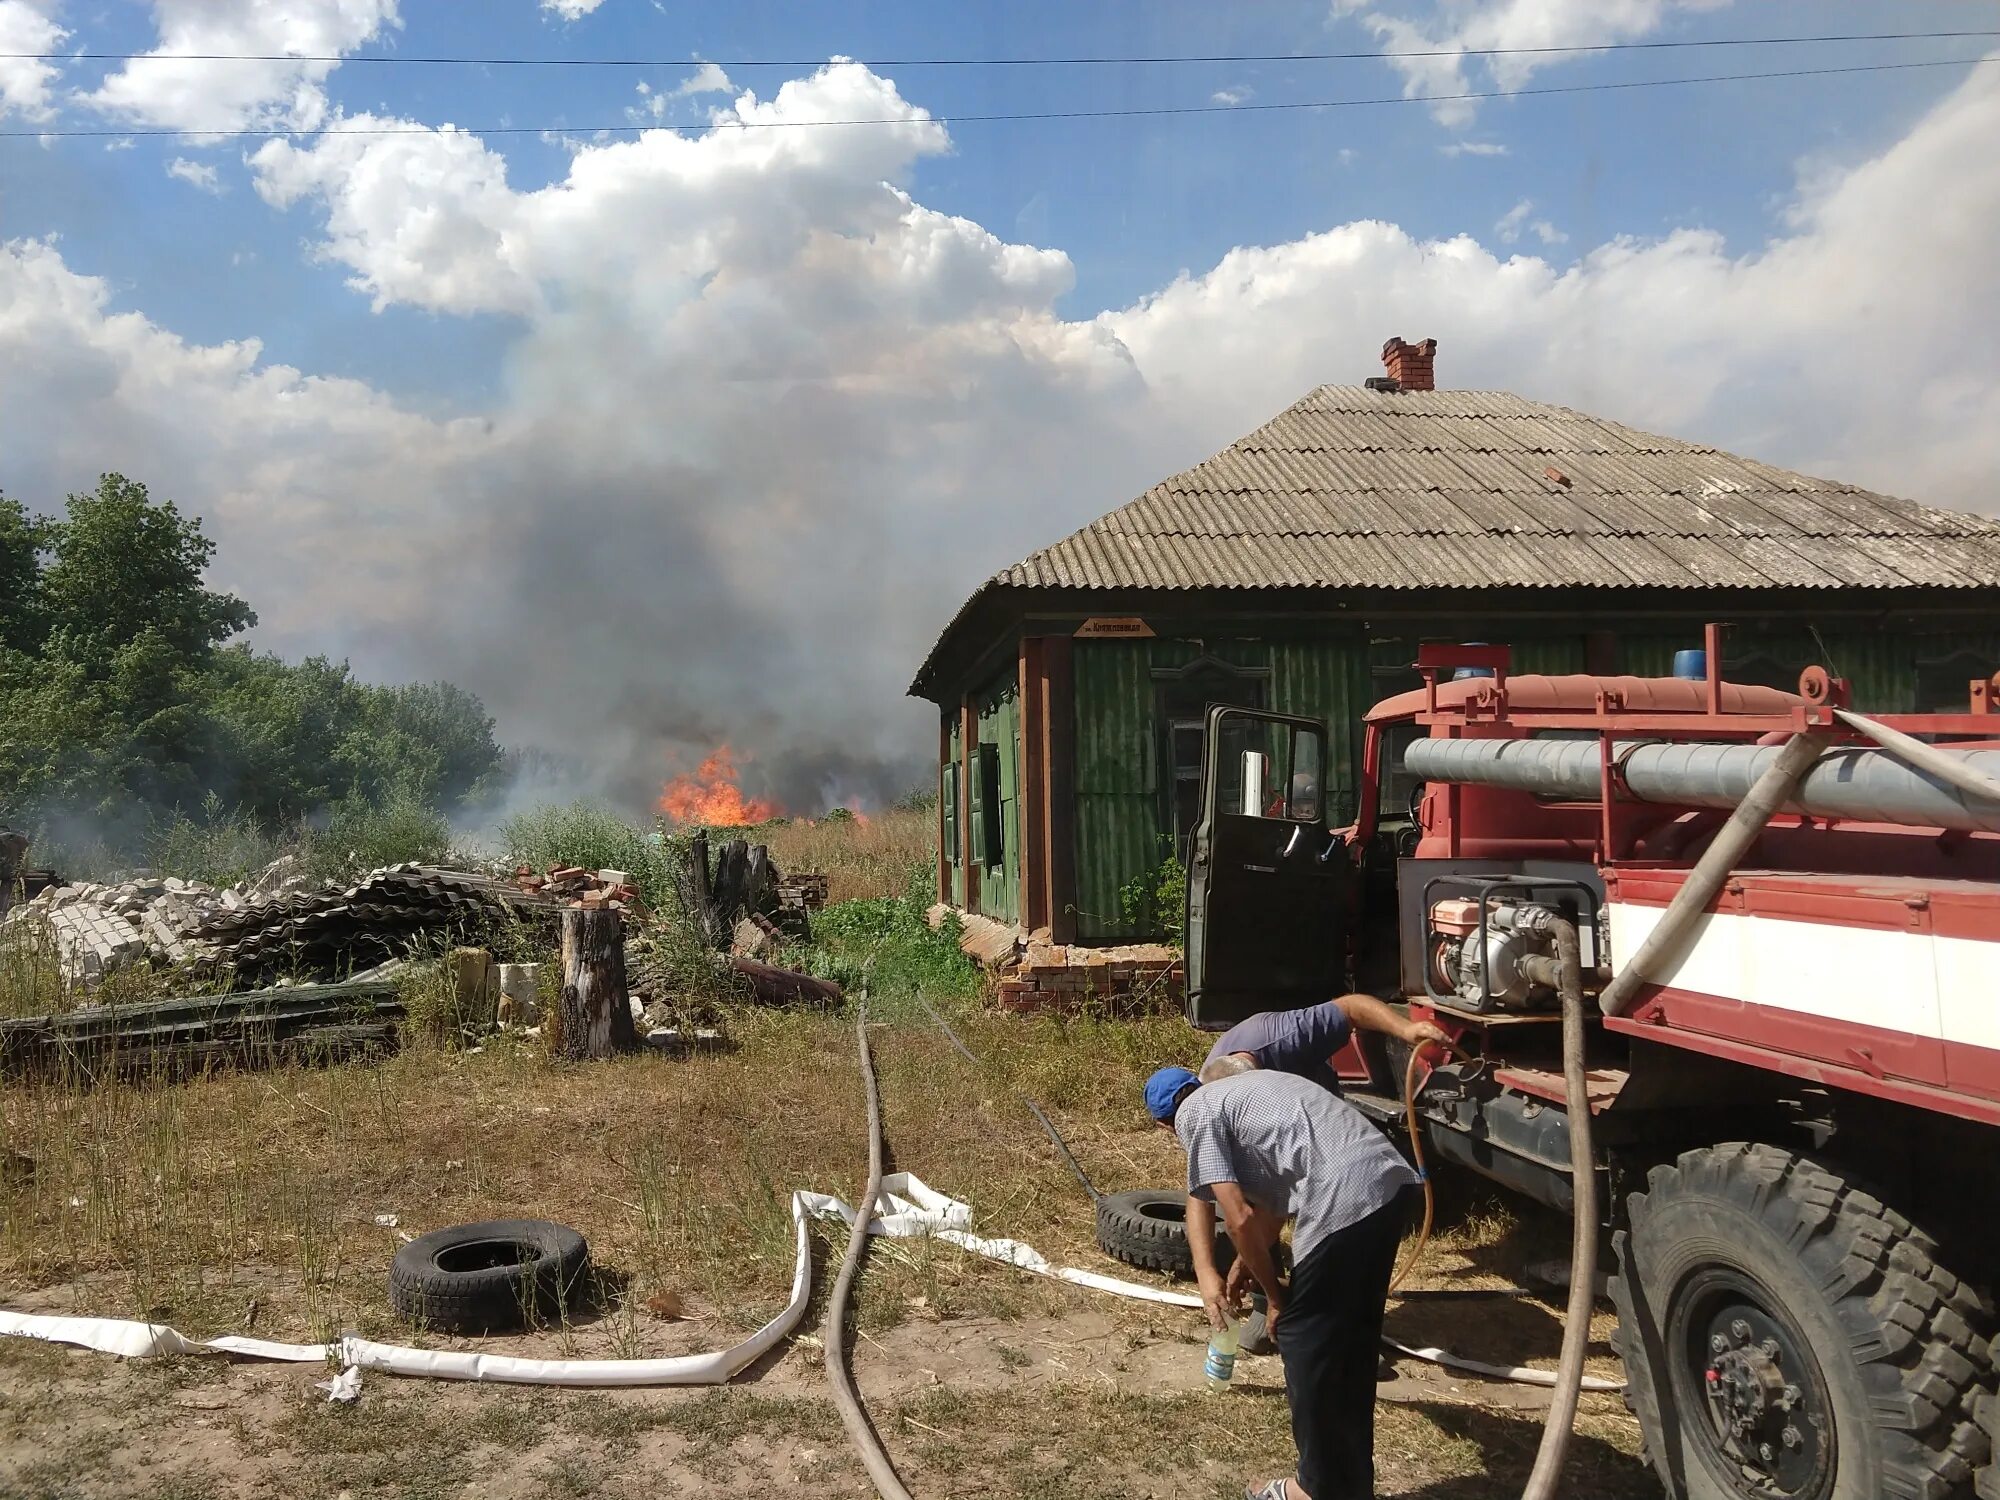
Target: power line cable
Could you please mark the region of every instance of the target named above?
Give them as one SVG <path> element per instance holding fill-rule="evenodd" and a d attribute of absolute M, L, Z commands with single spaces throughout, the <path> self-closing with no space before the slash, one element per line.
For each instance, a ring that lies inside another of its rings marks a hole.
<path fill-rule="evenodd" d="M 1013 112 L 921 115 L 843 119 L 735 120 L 698 123 L 630 122 L 593 125 L 506 125 L 479 127 L 379 126 L 309 130 L 288 127 L 209 130 L 180 127 L 100 127 L 77 129 L 31 128 L 0 130 L 0 138 L 192 137 L 208 141 L 302 136 L 325 137 L 424 136 L 449 128 L 478 136 L 639 134 L 659 130 L 685 134 L 737 130 L 1018 122 L 1195 115 L 1223 115 L 1498 100 L 1712 84 L 1975 66 L 2000 61 L 2000 55 L 1973 57 L 1533 87 L 1520 89 L 1321 100 Z"/>
<path fill-rule="evenodd" d="M 1989 38 L 2000 36 L 2000 28 L 1917 32 L 1851 33 L 1734 38 L 1674 39 L 1534 46 L 1285 53 L 1150 55 L 1090 55 L 1047 57 L 930 57 L 855 59 L 869 68 L 1095 66 L 1263 63 L 1573 55 L 1582 53 Z M 697 67 L 710 62 L 722 68 L 816 68 L 828 59 L 750 58 L 746 59 L 478 56 L 377 54 L 197 53 L 75 51 L 71 52 L 0 52 L 0 60 L 135 62 L 168 61 L 486 66 L 491 67 Z"/>

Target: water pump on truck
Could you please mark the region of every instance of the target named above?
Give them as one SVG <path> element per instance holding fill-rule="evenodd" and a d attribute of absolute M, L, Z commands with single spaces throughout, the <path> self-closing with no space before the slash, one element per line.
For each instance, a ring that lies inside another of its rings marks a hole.
<path fill-rule="evenodd" d="M 1994 1364 L 2000 1135 L 2000 678 L 1969 684 L 1967 712 L 1863 718 L 1848 711 L 1847 684 L 1809 668 L 1795 693 L 1720 681 L 1720 633 L 1711 626 L 1702 677 L 1510 676 L 1505 647 L 1426 646 L 1417 665 L 1426 685 L 1368 713 L 1356 824 L 1330 833 L 1316 822 L 1328 740 L 1320 722 L 1225 707 L 1210 709 L 1203 811 L 1191 848 L 1187 950 L 1190 1015 L 1204 1027 L 1355 986 L 1402 999 L 1452 1032 L 1465 1052 L 1430 1071 L 1413 1110 L 1424 1148 L 1567 1213 L 1580 1204 L 1610 1242 L 1620 1352 L 1650 1458 L 1672 1500 L 2000 1500 L 2000 1411 Z M 1361 1037 L 1338 1060 L 1351 1100 L 1399 1129 L 1406 1058 L 1378 1037 Z M 1563 1025 L 1564 943 L 1585 1001 Z"/>

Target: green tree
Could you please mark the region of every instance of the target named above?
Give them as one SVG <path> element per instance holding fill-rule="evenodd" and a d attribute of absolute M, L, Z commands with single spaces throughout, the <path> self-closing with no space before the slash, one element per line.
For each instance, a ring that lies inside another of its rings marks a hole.
<path fill-rule="evenodd" d="M 105 474 L 95 492 L 68 496 L 65 519 L 45 524 L 48 561 L 40 573 L 39 604 L 50 638 L 62 637 L 66 656 L 101 665 L 122 647 L 149 635 L 184 665 L 203 662 L 217 645 L 256 622 L 255 613 L 239 597 L 206 589 L 202 579 L 216 544 L 203 534 L 200 519 L 182 516 L 172 502 L 152 502 L 144 485 L 115 474 Z"/>
<path fill-rule="evenodd" d="M 128 842 L 166 813 L 201 808 L 195 832 L 220 817 L 269 830 L 328 813 L 352 828 L 356 848 L 369 844 L 378 825 L 393 832 L 387 843 L 410 846 L 410 831 L 497 777 L 503 762 L 480 700 L 447 682 L 379 687 L 357 681 L 346 663 L 317 656 L 295 665 L 228 639 L 256 621 L 244 600 L 207 588 L 204 574 L 215 549 L 198 522 L 120 475 L 107 474 L 94 492 L 69 496 L 63 519 L 40 522 L 0 496 L 0 809 L 16 816 L 79 814 L 104 836 Z"/>
<path fill-rule="evenodd" d="M 40 587 L 41 555 L 47 541 L 45 525 L 29 515 L 20 503 L 0 495 L 0 651 L 33 652 L 41 641 Z"/>

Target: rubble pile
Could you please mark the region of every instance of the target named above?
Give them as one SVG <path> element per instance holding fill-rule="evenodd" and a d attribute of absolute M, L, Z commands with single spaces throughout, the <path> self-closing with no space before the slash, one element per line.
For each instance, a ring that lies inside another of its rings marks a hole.
<path fill-rule="evenodd" d="M 8 913 L 3 926 L 14 934 L 44 933 L 67 980 L 91 987 L 116 970 L 132 963 L 179 964 L 191 958 L 190 938 L 204 917 L 231 898 L 240 907 L 247 899 L 239 890 L 224 892 L 198 882 L 147 877 L 110 884 L 82 883 L 50 887 Z"/>
<path fill-rule="evenodd" d="M 402 954 L 421 933 L 478 929 L 510 911 L 547 910 L 553 903 L 510 883 L 467 872 L 407 864 L 374 870 L 352 885 L 309 885 L 289 855 L 252 880 L 222 889 L 175 878 L 136 878 L 113 884 L 79 883 L 46 890 L 8 914 L 2 925 L 10 934 L 45 935 L 68 982 L 92 988 L 119 968 L 136 963 L 228 971 L 237 982 L 349 974 Z"/>
<path fill-rule="evenodd" d="M 407 952 L 414 940 L 427 933 L 471 934 L 513 911 L 525 915 L 538 908 L 545 911 L 554 904 L 507 881 L 452 869 L 405 864 L 374 870 L 352 886 L 305 889 L 237 909 L 214 912 L 193 933 L 198 960 L 229 968 L 239 980 L 297 974 L 330 975 L 366 968 Z"/>
<path fill-rule="evenodd" d="M 802 874 L 778 875 L 776 892 L 780 926 L 792 926 L 801 931 L 807 929 L 809 913 L 823 909 L 827 903 L 829 890 L 829 877 L 823 873 L 807 872 Z"/>

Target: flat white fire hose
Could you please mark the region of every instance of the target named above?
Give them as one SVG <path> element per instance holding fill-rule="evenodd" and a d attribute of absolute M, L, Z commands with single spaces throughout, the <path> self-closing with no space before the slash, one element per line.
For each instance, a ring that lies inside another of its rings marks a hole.
<path fill-rule="evenodd" d="M 131 1358 L 167 1355 L 226 1354 L 249 1359 L 338 1364 L 395 1374 L 469 1381 L 575 1387 L 710 1385 L 725 1383 L 780 1342 L 800 1322 L 809 1301 L 810 1261 L 805 1221 L 812 1217 L 837 1218 L 852 1226 L 856 1211 L 838 1197 L 799 1190 L 791 1200 L 798 1249 L 791 1296 L 785 1308 L 743 1342 L 722 1351 L 651 1359 L 563 1360 L 391 1345 L 349 1336 L 327 1343 L 297 1344 L 233 1336 L 196 1341 L 167 1326 L 131 1320 L 0 1311 L 0 1334 L 37 1338 Z M 971 1233 L 972 1207 L 933 1189 L 912 1174 L 899 1172 L 885 1175 L 868 1233 L 896 1239 L 934 1238 L 1016 1269 L 1131 1299 L 1190 1309 L 1201 1306 L 1198 1296 L 1051 1263 L 1032 1247 L 1015 1240 L 986 1238 Z M 1385 1343 L 1406 1355 L 1478 1375 L 1543 1386 L 1553 1384 L 1553 1372 L 1520 1366 L 1499 1366 L 1385 1339 Z M 1585 1389 L 1617 1392 L 1623 1383 L 1593 1378 L 1585 1380 Z"/>

